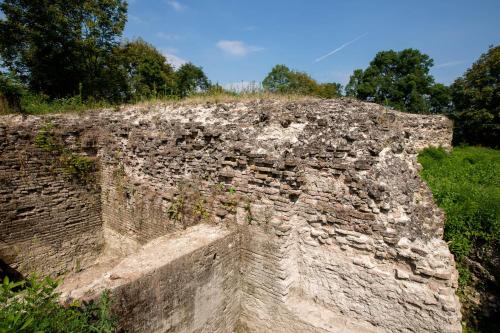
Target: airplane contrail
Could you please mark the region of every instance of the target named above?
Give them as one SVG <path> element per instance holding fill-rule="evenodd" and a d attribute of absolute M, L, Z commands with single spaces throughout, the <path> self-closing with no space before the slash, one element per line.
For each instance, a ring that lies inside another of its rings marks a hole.
<path fill-rule="evenodd" d="M 339 47 L 332 51 L 316 59 L 315 62 L 317 62 L 321 61 L 330 56 L 338 52 L 344 48 L 362 38 L 368 34 L 369 33 L 365 33 L 361 35 L 352 40 L 347 42 L 343 44 Z"/>

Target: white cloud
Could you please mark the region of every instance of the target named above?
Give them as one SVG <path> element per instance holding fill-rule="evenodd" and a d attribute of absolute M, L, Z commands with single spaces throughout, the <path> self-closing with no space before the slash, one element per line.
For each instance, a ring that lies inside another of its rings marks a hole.
<path fill-rule="evenodd" d="M 173 0 L 168 0 L 170 1 L 166 1 L 167 4 L 172 7 L 175 11 L 180 12 L 185 11 L 183 10 L 187 9 L 187 6 L 184 5 L 177 1 Z"/>
<path fill-rule="evenodd" d="M 442 68 L 451 67 L 465 63 L 465 61 L 459 60 L 455 61 L 451 61 L 438 64 L 434 66 L 435 69 Z"/>
<path fill-rule="evenodd" d="M 168 63 L 174 67 L 174 69 L 178 69 L 180 67 L 184 64 L 188 62 L 186 59 L 180 57 L 175 54 L 176 52 L 177 54 L 178 50 L 174 48 L 164 48 L 166 49 L 161 49 L 161 53 L 166 57 Z"/>
<path fill-rule="evenodd" d="M 362 38 L 368 34 L 366 33 L 365 33 L 361 35 L 352 40 L 347 42 L 343 44 L 339 47 L 332 51 L 314 60 L 317 62 L 321 61 L 330 56 L 340 51 L 351 44 Z"/>
<path fill-rule="evenodd" d="M 249 53 L 263 50 L 263 48 L 255 46 L 250 46 L 241 41 L 235 40 L 221 40 L 216 43 L 217 47 L 226 53 L 230 55 L 237 56 L 245 56 Z"/>
<path fill-rule="evenodd" d="M 167 40 L 179 40 L 181 38 L 180 35 L 176 34 L 160 32 L 155 33 L 156 37 Z"/>

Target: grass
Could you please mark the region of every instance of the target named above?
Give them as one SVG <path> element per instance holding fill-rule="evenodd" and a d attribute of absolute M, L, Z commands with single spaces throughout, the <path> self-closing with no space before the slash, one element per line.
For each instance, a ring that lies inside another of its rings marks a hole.
<path fill-rule="evenodd" d="M 471 309 L 468 303 L 467 293 L 472 288 L 481 293 L 486 291 L 494 294 L 497 287 L 486 281 L 481 281 L 481 275 L 472 269 L 470 264 L 471 260 L 481 265 L 498 279 L 498 268 L 495 264 L 500 256 L 498 247 L 500 243 L 500 150 L 477 147 L 456 147 L 450 154 L 441 148 L 428 148 L 421 152 L 418 159 L 423 167 L 421 174 L 431 188 L 435 201 L 446 212 L 446 219 L 444 237 L 456 259 L 459 276 L 459 295 L 465 308 L 464 318 L 470 322 L 467 332 L 489 332 L 489 328 L 475 329 L 479 326 L 489 326 L 479 322 L 476 313 L 481 313 L 481 309 Z"/>
<path fill-rule="evenodd" d="M 21 107 L 24 114 L 43 114 L 56 113 L 79 112 L 95 109 L 105 108 L 114 106 L 113 104 L 101 101 L 82 101 L 80 96 L 50 100 L 45 97 L 38 95 L 26 94 L 21 99 Z"/>
<path fill-rule="evenodd" d="M 50 100 L 42 96 L 29 94 L 22 96 L 21 101 L 22 114 L 36 115 L 70 113 L 82 113 L 87 111 L 110 108 L 117 110 L 123 105 L 147 105 L 160 104 L 191 105 L 207 103 L 223 103 L 240 102 L 254 100 L 298 101 L 305 100 L 318 99 L 318 97 L 293 94 L 276 94 L 260 91 L 251 91 L 235 92 L 225 91 L 221 92 L 215 91 L 216 92 L 197 93 L 185 98 L 181 99 L 175 96 L 162 96 L 145 98 L 127 103 L 116 104 L 103 101 L 83 101 L 79 96 Z M 17 113 L 9 111 L 0 110 L 0 114 Z"/>

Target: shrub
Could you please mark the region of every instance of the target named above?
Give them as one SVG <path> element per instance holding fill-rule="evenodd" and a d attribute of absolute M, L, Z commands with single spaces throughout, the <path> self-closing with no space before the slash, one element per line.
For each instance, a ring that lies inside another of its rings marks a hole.
<path fill-rule="evenodd" d="M 499 247 L 500 243 L 500 152 L 496 150 L 476 147 L 457 147 L 449 155 L 441 148 L 428 148 L 421 153 L 418 159 L 423 167 L 421 174 L 431 188 L 435 201 L 446 213 L 444 237 L 456 259 L 459 276 L 459 295 L 462 302 L 467 332 L 493 332 L 495 311 L 499 308 L 498 301 L 500 299 L 498 282 L 500 278 L 500 269 L 497 264 L 500 259 Z"/>
<path fill-rule="evenodd" d="M 105 293 L 97 303 L 82 304 L 74 303 L 66 307 L 62 306 L 59 302 L 59 295 L 55 290 L 57 286 L 57 282 L 49 278 L 39 279 L 33 276 L 24 281 L 16 282 L 9 281 L 6 276 L 0 286 L 0 332 L 4 333 L 17 332 L 97 332 L 102 333 L 114 331 L 114 321 L 109 312 L 110 303 L 109 294 Z"/>

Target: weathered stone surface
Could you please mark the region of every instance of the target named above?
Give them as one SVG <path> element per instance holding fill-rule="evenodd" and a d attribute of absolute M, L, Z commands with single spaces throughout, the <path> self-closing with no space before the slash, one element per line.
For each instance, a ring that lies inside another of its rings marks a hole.
<path fill-rule="evenodd" d="M 263 101 L 197 105 L 160 105 L 148 107 L 129 107 L 119 112 L 107 111 L 80 116 L 56 116 L 50 117 L 56 129 L 80 129 L 69 136 L 73 149 L 80 149 L 80 143 L 92 133 L 94 148 L 87 151 L 98 155 L 99 170 L 94 193 L 101 200 L 93 212 L 101 213 L 94 234 L 106 248 L 100 253 L 105 258 L 131 255 L 158 237 L 177 233 L 201 223 L 221 225 L 240 237 L 235 253 L 239 257 L 240 276 L 235 282 L 239 291 L 236 299 L 238 330 L 255 332 L 460 332 L 460 306 L 455 293 L 457 278 L 453 257 L 442 239 L 444 216 L 433 202 L 430 191 L 418 176 L 417 151 L 429 145 L 449 147 L 451 139 L 451 123 L 444 117 L 403 114 L 372 104 L 342 99 L 329 101 L 312 100 L 291 102 Z M 49 118 L 10 116 L 1 119 L 0 135 L 7 143 L 0 143 L 0 170 L 10 170 L 10 178 L 21 179 L 20 160 L 12 153 L 39 152 L 31 143 L 33 129 L 40 127 Z M 135 323 L 148 299 L 160 300 L 152 291 L 160 279 L 163 292 L 178 300 L 185 296 L 183 286 L 159 277 L 146 279 L 126 295 L 126 300 L 140 294 L 141 301 L 122 324 L 134 331 L 160 331 L 167 326 L 154 322 L 151 326 Z M 0 192 L 0 199 L 12 205 L 2 209 L 0 224 L 10 247 L 23 240 L 9 231 L 14 226 L 22 231 L 22 212 L 13 207 L 26 201 L 30 193 L 13 192 L 19 184 L 13 184 L 10 191 Z M 186 266 L 199 264 L 195 256 L 184 258 L 179 274 L 191 274 Z M 30 170 L 35 177 L 34 187 L 50 183 L 52 178 L 36 177 L 39 166 Z M 154 314 L 172 322 L 177 315 L 166 310 Z M 190 331 L 195 327 L 183 325 L 170 328 L 174 332 Z M 79 187 L 73 190 L 75 197 L 84 197 L 90 193 Z M 120 284 L 123 273 L 116 272 L 110 282 Z M 231 331 L 230 326 L 211 326 L 213 331 Z M 72 188 L 71 182 L 64 177 L 61 187 Z M 62 198 L 47 198 L 43 208 Z M 63 252 L 60 258 L 73 258 L 71 253 Z M 55 209 L 54 214 L 64 215 L 64 210 Z M 17 260 L 31 262 L 22 255 Z M 11 157 L 3 159 L 5 150 Z M 122 309 L 132 307 L 125 302 Z M 80 206 L 87 207 L 85 198 Z"/>

